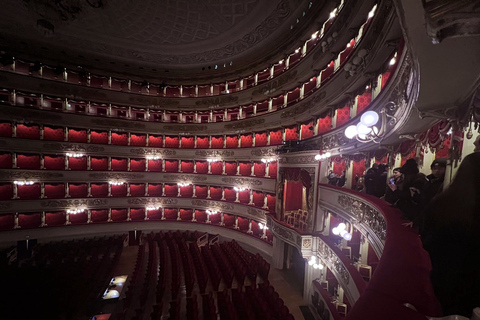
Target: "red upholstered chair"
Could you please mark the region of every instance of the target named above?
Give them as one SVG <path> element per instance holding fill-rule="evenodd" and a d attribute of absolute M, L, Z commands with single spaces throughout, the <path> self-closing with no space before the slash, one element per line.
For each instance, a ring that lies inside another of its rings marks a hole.
<path fill-rule="evenodd" d="M 197 137 L 197 148 L 209 148 L 209 138 L 207 137 Z"/>
<path fill-rule="evenodd" d="M 88 140 L 87 131 L 82 129 L 68 129 L 68 141 L 71 142 L 87 143 Z M 106 133 L 106 131 L 104 134 L 106 138 L 106 142 L 103 142 L 103 138 L 100 137 L 102 136 L 99 132 L 93 131 L 91 133 L 91 143 L 105 143 L 105 145 L 108 141 L 108 137 Z"/>
<path fill-rule="evenodd" d="M 170 220 L 177 220 L 178 214 L 177 209 L 171 208 L 165 208 L 164 211 L 164 215 L 165 219 Z"/>
<path fill-rule="evenodd" d="M 251 134 L 247 134 L 245 135 L 241 135 L 241 147 L 243 148 L 247 148 L 252 147 L 253 143 L 253 139 Z"/>
<path fill-rule="evenodd" d="M 191 221 L 193 216 L 193 210 L 191 209 L 180 209 L 180 216 L 181 220 L 187 221 Z"/>
<path fill-rule="evenodd" d="M 251 163 L 249 162 L 240 162 L 239 165 L 240 166 L 239 171 L 240 175 L 245 176 L 250 176 L 251 174 Z"/>
<path fill-rule="evenodd" d="M 17 124 L 16 130 L 16 134 L 17 138 L 32 139 L 40 139 L 40 130 L 38 126 L 37 125 L 33 125 Z"/>
<path fill-rule="evenodd" d="M 181 140 L 181 148 L 187 149 L 191 149 L 195 147 L 195 138 L 193 137 L 182 137 Z"/>
<path fill-rule="evenodd" d="M 18 222 L 19 226 L 23 229 L 27 229 L 36 228 L 40 227 L 42 218 L 41 217 L 41 213 L 22 213 L 18 215 Z"/>
<path fill-rule="evenodd" d="M 86 183 L 82 183 L 80 184 L 69 184 L 69 193 L 70 197 L 75 198 L 86 198 L 88 194 L 88 187 Z"/>
<path fill-rule="evenodd" d="M 108 197 L 108 184 L 106 183 L 91 183 L 91 193 L 92 197 L 97 198 L 101 198 Z"/>
<path fill-rule="evenodd" d="M 71 224 L 82 224 L 87 223 L 88 217 L 88 213 L 86 212 L 82 212 L 80 213 L 74 214 L 70 214 L 69 216 L 69 220 Z"/>
<path fill-rule="evenodd" d="M 104 209 L 99 209 L 101 210 L 91 210 L 91 221 L 95 223 L 98 222 L 107 222 L 108 218 L 108 210 Z"/>
<path fill-rule="evenodd" d="M 15 223 L 15 219 L 13 214 L 4 214 L 0 215 L 0 230 L 10 230 L 14 228 Z"/>
<path fill-rule="evenodd" d="M 297 126 L 289 128 L 286 128 L 285 141 L 294 141 L 298 140 L 298 133 Z"/>
<path fill-rule="evenodd" d="M 165 171 L 167 172 L 174 173 L 178 172 L 178 166 L 179 168 L 178 160 L 166 160 L 165 163 Z"/>
<path fill-rule="evenodd" d="M 127 220 L 127 209 L 112 209 L 111 217 L 113 221 L 123 221 Z"/>
<path fill-rule="evenodd" d="M 269 165 L 269 176 L 274 179 L 276 179 L 277 175 L 277 162 L 271 162 L 267 165 Z"/>
<path fill-rule="evenodd" d="M 58 199 L 65 198 L 65 184 L 61 183 L 46 183 L 45 186 L 45 190 L 44 194 L 45 198 L 54 199 Z"/>
<path fill-rule="evenodd" d="M 51 156 L 45 155 L 44 158 L 44 168 L 47 170 L 64 170 L 65 168 L 65 160 L 64 156 Z"/>
<path fill-rule="evenodd" d="M 336 110 L 336 114 L 337 118 L 336 127 L 339 127 L 347 123 L 350 119 L 350 107 L 347 105 L 342 108 L 340 108 Z"/>
<path fill-rule="evenodd" d="M 228 175 L 236 175 L 237 173 L 237 162 L 233 161 L 229 161 L 225 162 L 225 173 Z"/>
<path fill-rule="evenodd" d="M 181 163 L 181 171 L 184 173 L 193 173 L 194 171 L 194 166 L 193 161 L 189 161 L 183 160 Z"/>
<path fill-rule="evenodd" d="M 271 131 L 270 134 L 270 145 L 278 145 L 282 144 L 283 140 L 282 134 L 282 130 L 277 130 L 275 131 Z"/>
<path fill-rule="evenodd" d="M 63 128 L 57 127 L 51 127 L 45 126 L 44 129 L 43 139 L 45 140 L 60 141 L 64 141 L 64 132 Z"/>
<path fill-rule="evenodd" d="M 128 137 L 126 133 L 122 133 L 112 132 L 111 137 L 111 144 L 118 145 L 128 145 Z"/>
<path fill-rule="evenodd" d="M 207 197 L 207 187 L 205 186 L 200 186 L 196 185 L 195 188 L 195 193 L 197 198 L 204 199 Z"/>
<path fill-rule="evenodd" d="M 90 136 L 90 143 L 99 144 L 108 144 L 108 133 L 105 131 L 96 131 L 92 130 Z M 69 140 L 70 142 L 70 139 Z"/>
<path fill-rule="evenodd" d="M 77 157 L 79 158 L 73 157 L 69 157 L 69 169 L 72 170 L 79 171 L 83 170 L 87 170 L 87 157 L 85 156 L 81 157 Z"/>
<path fill-rule="evenodd" d="M 145 171 L 146 165 L 146 159 L 130 159 L 130 170 L 133 171 L 139 172 L 140 171 Z"/>
<path fill-rule="evenodd" d="M 142 134 L 134 134 L 133 132 L 130 136 L 130 145 L 133 146 L 146 146 L 146 135 Z"/>
<path fill-rule="evenodd" d="M 255 162 L 254 165 L 254 175 L 257 177 L 264 177 L 266 172 L 266 164 L 262 162 Z"/>
<path fill-rule="evenodd" d="M 179 148 L 179 138 L 176 136 L 166 136 L 165 139 L 165 147 L 168 148 Z"/>
<path fill-rule="evenodd" d="M 17 157 L 17 167 L 21 169 L 27 169 L 38 170 L 41 168 L 40 159 L 39 155 L 26 155 L 18 154 Z"/>
<path fill-rule="evenodd" d="M 148 210 L 146 213 L 148 219 L 153 220 L 160 220 L 162 217 L 162 209 L 159 209 L 155 210 Z"/>
<path fill-rule="evenodd" d="M 267 133 L 265 132 L 261 133 L 255 133 L 255 145 L 256 147 L 260 147 L 267 146 Z"/>
<path fill-rule="evenodd" d="M 212 136 L 211 141 L 211 148 L 220 149 L 222 149 L 224 146 L 224 141 L 223 136 L 216 136 L 218 137 Z"/>
<path fill-rule="evenodd" d="M 112 171 L 127 171 L 128 167 L 128 164 L 127 159 L 123 158 L 112 158 L 111 161 L 111 167 Z"/>
<path fill-rule="evenodd" d="M 0 125 L 0 137 L 12 137 L 12 124 L 9 122 L 1 122 Z"/>
<path fill-rule="evenodd" d="M 127 193 L 127 184 L 123 183 L 125 184 L 117 185 L 111 185 L 111 193 L 112 197 L 126 197 Z"/>
<path fill-rule="evenodd" d="M 270 211 L 274 211 L 275 209 L 275 205 L 276 199 L 275 195 L 271 194 L 267 194 L 267 205 Z"/>
<path fill-rule="evenodd" d="M 220 200 L 222 197 L 222 188 L 220 187 L 212 187 L 211 185 L 210 190 L 210 195 L 211 199 L 216 200 Z"/>
<path fill-rule="evenodd" d="M 224 214 L 224 221 L 225 227 L 229 228 L 233 228 L 233 227 L 235 223 L 235 217 L 234 215 Z"/>
<path fill-rule="evenodd" d="M 357 105 L 357 114 L 361 113 L 364 110 L 368 107 L 371 102 L 372 98 L 372 94 L 371 91 L 367 91 L 363 93 L 363 94 L 356 97 Z"/>
<path fill-rule="evenodd" d="M 207 219 L 207 215 L 205 210 L 195 210 L 195 218 L 197 221 L 198 222 L 205 222 Z"/>
<path fill-rule="evenodd" d="M 3 169 L 7 169 L 12 168 L 12 155 L 9 153 L 0 153 L 0 168 Z"/>
<path fill-rule="evenodd" d="M 263 207 L 264 203 L 264 196 L 262 192 L 253 191 L 253 201 L 255 206 L 258 207 Z"/>
<path fill-rule="evenodd" d="M 13 185 L 10 183 L 1 183 L 0 186 L 0 200 L 9 200 L 13 198 Z"/>
<path fill-rule="evenodd" d="M 149 140 L 148 138 L 149 143 L 149 147 L 163 147 L 163 136 L 149 135 Z"/>
<path fill-rule="evenodd" d="M 227 201 L 234 202 L 236 199 L 236 192 L 233 188 L 225 187 L 224 190 L 225 200 Z"/>
<path fill-rule="evenodd" d="M 160 159 L 152 159 L 148 160 L 148 171 L 153 172 L 161 172 L 162 170 L 162 160 Z"/>
<path fill-rule="evenodd" d="M 301 136 L 302 140 L 307 139 L 313 136 L 314 132 L 313 127 L 313 122 L 310 122 L 306 124 L 302 124 L 301 129 Z"/>
<path fill-rule="evenodd" d="M 322 70 L 321 75 L 321 84 L 324 84 L 330 77 L 333 73 L 334 69 L 334 61 L 331 61 L 326 67 L 326 68 Z"/>
<path fill-rule="evenodd" d="M 148 188 L 148 195 L 152 197 L 157 197 L 162 196 L 162 192 L 163 184 L 159 183 L 157 184 L 153 183 L 149 183 Z"/>
<path fill-rule="evenodd" d="M 177 184 L 165 184 L 165 196 L 170 197 L 177 197 L 178 192 L 178 188 Z"/>
<path fill-rule="evenodd" d="M 130 216 L 131 220 L 135 221 L 144 220 L 145 218 L 145 209 L 143 208 L 131 208 L 130 212 Z"/>
<path fill-rule="evenodd" d="M 244 204 L 248 204 L 250 200 L 250 190 L 239 191 L 239 202 Z"/>
<path fill-rule="evenodd" d="M 326 116 L 326 117 L 318 119 L 318 134 L 324 133 L 330 131 L 332 128 L 332 120 L 330 116 Z"/>
<path fill-rule="evenodd" d="M 91 157 L 91 170 L 98 171 L 107 171 L 108 169 L 108 158 L 104 157 Z"/>
<path fill-rule="evenodd" d="M 236 135 L 234 136 L 227 136 L 226 141 L 226 148 L 238 148 L 238 136 Z"/>
<path fill-rule="evenodd" d="M 130 184 L 130 195 L 133 197 L 143 197 L 145 194 L 145 184 L 141 183 L 142 184 Z"/>
<path fill-rule="evenodd" d="M 238 217 L 238 226 L 240 231 L 244 232 L 248 231 L 249 227 L 249 223 L 248 219 L 240 217 Z"/>
<path fill-rule="evenodd" d="M 45 215 L 45 222 L 47 225 L 48 226 L 60 226 L 65 224 L 66 220 L 66 213 L 63 211 L 59 211 L 61 212 L 46 212 Z"/>
<path fill-rule="evenodd" d="M 195 163 L 196 169 L 196 173 L 201 174 L 207 174 L 208 170 L 208 163 L 205 161 L 196 161 Z"/>

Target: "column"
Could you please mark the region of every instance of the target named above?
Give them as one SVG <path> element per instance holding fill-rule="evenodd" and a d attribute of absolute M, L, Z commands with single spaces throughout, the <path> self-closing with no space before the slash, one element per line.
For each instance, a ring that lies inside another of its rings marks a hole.
<path fill-rule="evenodd" d="M 319 278 L 315 276 L 321 272 L 321 270 L 317 270 L 315 269 L 307 263 L 305 263 L 304 287 L 303 298 L 304 296 L 304 301 L 305 303 L 309 303 L 309 299 L 311 292 L 310 292 L 312 288 L 312 282 L 317 278 Z"/>
<path fill-rule="evenodd" d="M 222 167 L 223 165 L 222 171 L 222 175 L 226 175 L 226 170 L 225 172 L 226 167 L 225 164 L 225 160 L 222 160 Z"/>
<path fill-rule="evenodd" d="M 65 155 L 65 170 L 69 170 L 69 156 L 67 155 Z"/>
<path fill-rule="evenodd" d="M 127 143 L 130 147 L 131 141 L 131 134 L 129 131 L 127 134 Z M 131 115 L 131 107 L 129 107 L 129 118 L 131 118 L 130 113 Z"/>
<path fill-rule="evenodd" d="M 163 206 L 161 209 L 160 207 L 161 213 L 161 220 L 166 220 Z"/>
<path fill-rule="evenodd" d="M 91 223 L 92 222 L 91 219 L 91 210 L 89 209 L 87 209 L 87 223 Z"/>
<path fill-rule="evenodd" d="M 149 196 L 148 191 L 149 184 L 147 181 L 145 184 L 144 196 L 146 197 Z"/>
<path fill-rule="evenodd" d="M 44 125 L 40 125 L 39 127 L 40 131 L 40 139 L 43 140 L 44 138 Z"/>
<path fill-rule="evenodd" d="M 207 218 L 206 222 L 207 224 L 211 224 L 210 217 L 210 216 L 207 212 Z"/>
<path fill-rule="evenodd" d="M 238 139 L 237 148 L 241 148 L 241 136 L 242 135 L 238 134 L 238 138 L 236 139 Z"/>
<path fill-rule="evenodd" d="M 65 142 L 68 141 L 68 129 L 69 131 L 68 127 L 65 127 L 64 130 L 64 140 Z M 89 140 L 88 142 L 90 142 Z"/>
<path fill-rule="evenodd" d="M 194 159 L 193 161 L 194 169 L 193 173 L 197 173 L 196 168 L 196 160 Z M 196 137 L 195 140 L 196 142 Z"/>
<path fill-rule="evenodd" d="M 238 165 L 240 165 L 239 161 L 236 161 L 236 175 L 240 175 L 240 166 Z"/>
<path fill-rule="evenodd" d="M 20 228 L 19 223 L 19 213 L 17 212 L 15 213 L 14 222 L 14 229 L 18 229 Z"/>
<path fill-rule="evenodd" d="M 267 228 L 265 224 L 263 228 L 263 233 L 261 237 L 261 239 L 267 239 L 267 235 L 266 234 Z"/>
<path fill-rule="evenodd" d="M 64 185 L 66 185 L 66 189 L 65 198 L 69 198 L 70 197 L 69 190 L 69 184 L 68 182 Z"/>
<path fill-rule="evenodd" d="M 178 162 L 178 172 L 181 173 L 182 173 L 181 164 L 182 164 L 182 160 L 179 159 Z"/>
<path fill-rule="evenodd" d="M 208 167 L 208 172 L 206 173 L 211 174 L 211 161 L 207 161 Z"/>
<path fill-rule="evenodd" d="M 250 193 L 249 202 L 248 204 L 250 205 L 254 205 L 253 198 L 253 189 L 250 189 Z"/>
<path fill-rule="evenodd" d="M 212 141 L 212 137 L 210 134 L 209 139 L 209 144 L 208 148 L 211 148 Z"/>
<path fill-rule="evenodd" d="M 162 158 L 162 172 L 166 172 L 165 167 L 165 163 L 166 163 L 165 159 Z"/>
<path fill-rule="evenodd" d="M 262 208 L 264 209 L 268 209 L 268 205 L 267 204 L 268 200 L 267 195 L 268 194 L 264 193 L 264 204 Z"/>
<path fill-rule="evenodd" d="M 88 182 L 87 187 L 87 197 L 92 197 L 91 190 L 91 184 L 92 183 Z"/>
<path fill-rule="evenodd" d="M 251 171 L 250 176 L 253 176 L 251 177 L 255 176 L 254 171 L 255 162 L 253 161 L 250 162 L 251 166 Z"/>
<path fill-rule="evenodd" d="M 149 170 L 149 159 L 144 160 L 146 161 L 145 164 L 145 172 L 148 172 Z"/>
<path fill-rule="evenodd" d="M 177 197 L 181 197 L 181 186 L 179 185 L 177 185 Z"/>
<path fill-rule="evenodd" d="M 87 170 L 91 170 L 91 156 L 87 156 Z"/>
<path fill-rule="evenodd" d="M 229 120 L 227 119 L 228 115 L 228 109 L 225 109 L 224 112 L 224 121 L 225 121 Z"/>
<path fill-rule="evenodd" d="M 162 195 L 163 197 L 166 196 L 165 193 L 165 183 L 163 183 L 162 186 Z"/>
<path fill-rule="evenodd" d="M 267 130 L 267 145 L 269 146 L 271 142 L 270 141 L 270 132 L 271 131 Z"/>
<path fill-rule="evenodd" d="M 238 118 L 241 119 L 243 118 L 243 108 L 241 105 L 239 108 L 239 113 Z"/>
<path fill-rule="evenodd" d="M 225 188 L 224 187 L 220 187 L 222 188 L 222 195 L 221 200 L 225 200 Z"/>
<path fill-rule="evenodd" d="M 223 148 L 225 149 L 226 148 L 226 144 L 227 136 L 225 135 L 223 135 Z"/>
<path fill-rule="evenodd" d="M 196 198 L 196 185 L 192 185 L 193 191 L 193 193 L 192 198 Z"/>
<path fill-rule="evenodd" d="M 180 136 L 178 136 L 179 142 L 179 147 L 177 148 L 182 148 L 182 137 Z M 181 120 L 178 122 L 183 122 Z"/>
<path fill-rule="evenodd" d="M 269 163 L 271 162 L 267 161 L 265 164 L 265 177 L 269 178 L 270 177 L 269 172 Z"/>
<path fill-rule="evenodd" d="M 252 133 L 252 139 L 253 143 L 252 141 L 252 146 L 255 147 L 256 143 L 256 137 L 255 133 Z"/>
<path fill-rule="evenodd" d="M 150 146 L 149 145 L 149 133 L 147 133 L 146 136 L 146 147 Z M 147 119 L 150 119 L 149 114 L 149 110 L 147 110 Z"/>
<path fill-rule="evenodd" d="M 273 108 L 273 101 L 271 97 L 268 102 L 268 112 L 271 112 Z"/>
<path fill-rule="evenodd" d="M 126 221 L 131 221 L 131 211 L 130 207 L 128 208 L 127 209 L 127 217 Z"/>
<path fill-rule="evenodd" d="M 251 219 L 247 220 L 249 221 L 247 234 L 253 234 L 252 227 L 252 221 Z"/>
<path fill-rule="evenodd" d="M 12 199 L 18 199 L 18 185 L 14 183 L 13 184 L 13 195 Z"/>
<path fill-rule="evenodd" d="M 195 134 L 194 139 L 194 147 L 196 150 L 197 146 L 197 137 Z M 196 119 L 195 122 L 196 123 L 197 123 Z"/>
<path fill-rule="evenodd" d="M 65 225 L 70 225 L 71 223 L 69 219 L 70 218 L 70 214 L 66 212 L 66 218 Z"/>
<path fill-rule="evenodd" d="M 107 222 L 112 222 L 111 213 L 112 215 L 112 210 L 110 207 L 108 210 L 108 218 Z"/>
<path fill-rule="evenodd" d="M 238 216 L 235 216 L 235 220 L 234 229 L 238 230 L 239 229 L 238 224 Z"/>
<path fill-rule="evenodd" d="M 219 224 L 219 226 L 224 226 L 225 225 L 224 220 L 224 213 L 222 212 L 220 213 L 221 217 L 221 220 Z"/>
<path fill-rule="evenodd" d="M 285 243 L 277 237 L 273 237 L 273 242 L 272 263 L 271 267 L 278 269 L 283 269 L 284 253 L 284 249 Z"/>
<path fill-rule="evenodd" d="M 44 227 L 47 226 L 46 221 L 46 215 L 45 211 L 42 211 L 41 218 L 41 223 L 40 227 Z"/>
<path fill-rule="evenodd" d="M 282 128 L 282 140 L 285 141 L 286 137 L 286 128 Z"/>
<path fill-rule="evenodd" d="M 148 215 L 148 211 L 149 210 L 145 209 L 144 221 L 145 221 L 149 220 Z"/>
<path fill-rule="evenodd" d="M 41 182 L 41 197 L 42 199 L 45 198 L 45 183 Z"/>
<path fill-rule="evenodd" d="M 112 186 L 109 182 L 108 184 L 108 195 L 106 196 L 111 197 L 112 196 L 111 192 Z"/>
<path fill-rule="evenodd" d="M 109 156 L 107 160 L 108 162 L 108 166 L 107 170 L 110 171 L 112 170 L 111 166 L 111 162 L 112 158 L 110 157 Z"/>
<path fill-rule="evenodd" d="M 166 138 L 165 140 L 166 136 L 167 135 L 162 135 L 162 147 L 165 148 Z M 164 115 L 163 119 L 165 119 L 165 114 L 166 114 L 164 110 Z"/>
<path fill-rule="evenodd" d="M 91 129 L 88 129 L 87 132 L 87 143 L 90 143 L 91 139 Z"/>
<path fill-rule="evenodd" d="M 110 129 L 108 132 L 108 144 L 111 144 L 112 138 L 112 133 Z"/>
<path fill-rule="evenodd" d="M 177 220 L 181 220 L 180 212 L 180 208 L 177 208 Z"/>
<path fill-rule="evenodd" d="M 210 192 L 210 185 L 207 185 L 207 199 L 211 199 Z"/>
<path fill-rule="evenodd" d="M 125 196 L 130 197 L 131 196 L 130 189 L 130 184 L 131 183 L 127 182 L 127 195 Z"/>
<path fill-rule="evenodd" d="M 196 222 L 197 221 L 195 216 L 196 210 L 195 209 L 191 209 L 193 210 L 192 217 L 192 222 Z"/>
<path fill-rule="evenodd" d="M 236 193 L 236 197 L 235 202 L 239 202 L 239 193 L 241 192 L 237 190 Z"/>
<path fill-rule="evenodd" d="M 18 123 L 14 122 L 12 124 L 12 137 L 16 137 L 17 135 L 17 124 Z"/>
<path fill-rule="evenodd" d="M 131 171 L 131 168 L 130 170 L 131 166 L 131 158 L 127 158 L 127 171 Z"/>

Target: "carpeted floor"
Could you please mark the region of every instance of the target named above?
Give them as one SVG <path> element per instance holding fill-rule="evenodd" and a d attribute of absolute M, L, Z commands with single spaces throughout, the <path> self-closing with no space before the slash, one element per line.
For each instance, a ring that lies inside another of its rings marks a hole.
<path fill-rule="evenodd" d="M 300 309 L 302 313 L 305 320 L 313 320 L 315 319 L 308 306 L 299 306 Z"/>

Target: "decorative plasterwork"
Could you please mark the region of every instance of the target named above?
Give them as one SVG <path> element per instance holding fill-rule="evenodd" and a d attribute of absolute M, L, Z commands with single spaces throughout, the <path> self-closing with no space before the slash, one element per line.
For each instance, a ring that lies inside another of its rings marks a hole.
<path fill-rule="evenodd" d="M 322 260 L 328 267 L 336 272 L 344 283 L 345 284 L 344 288 L 349 284 L 350 280 L 350 275 L 347 269 L 343 263 L 335 253 L 322 239 L 318 238 L 318 251 Z"/>
<path fill-rule="evenodd" d="M 265 118 L 260 118 L 258 119 L 253 119 L 242 121 L 235 121 L 234 123 L 228 124 L 227 124 L 223 127 L 228 130 L 233 130 L 249 128 L 265 123 Z"/>
<path fill-rule="evenodd" d="M 206 176 L 196 175 L 188 175 L 183 174 L 179 175 L 174 175 L 175 180 L 179 180 L 187 182 L 193 182 L 206 181 L 207 179 L 207 177 Z M 163 178 L 164 180 L 168 180 L 172 178 L 172 175 L 163 175 Z"/>
<path fill-rule="evenodd" d="M 18 180 L 45 180 L 63 178 L 64 174 L 63 173 L 55 172 L 41 172 L 19 171 L 9 170 L 7 171 L 2 171 L 2 176 L 5 175 L 7 179 Z"/>
<path fill-rule="evenodd" d="M 326 96 L 326 91 L 320 91 L 322 92 L 315 93 L 315 95 L 313 99 L 307 100 L 304 101 L 296 104 L 295 107 L 288 108 L 286 111 L 282 112 L 280 117 L 283 119 L 288 118 L 292 118 L 299 115 L 304 113 L 304 112 L 313 108 L 317 105 L 323 101 Z"/>
<path fill-rule="evenodd" d="M 377 209 L 370 205 L 356 198 L 343 194 L 339 195 L 337 200 L 342 209 L 355 218 L 359 224 L 365 224 L 368 228 L 372 230 L 378 238 L 384 242 L 386 238 L 386 222 L 383 216 Z"/>
<path fill-rule="evenodd" d="M 276 156 L 276 151 L 275 153 L 276 147 L 273 148 L 267 148 L 255 149 L 251 151 L 251 155 L 256 156 Z"/>
<path fill-rule="evenodd" d="M 137 121 L 120 120 L 112 119 L 105 119 L 93 118 L 92 120 L 91 118 L 91 123 L 98 125 L 103 126 L 114 128 L 135 129 L 145 129 L 146 125 Z"/>
<path fill-rule="evenodd" d="M 281 240 L 294 246 L 301 252 L 302 248 L 302 236 L 289 228 L 285 227 L 278 223 L 269 216 L 267 216 L 267 225 L 273 234 Z"/>
<path fill-rule="evenodd" d="M 261 85 L 256 89 L 252 92 L 252 96 L 259 95 L 265 95 L 267 96 L 277 91 L 278 88 L 292 81 L 296 78 L 297 74 L 297 70 L 296 69 L 291 72 L 277 77 L 263 85 Z"/>
<path fill-rule="evenodd" d="M 228 96 L 221 96 L 209 98 L 207 98 L 196 101 L 195 105 L 199 107 L 211 107 L 213 108 L 236 103 L 238 100 L 238 96 L 226 95 Z"/>
<path fill-rule="evenodd" d="M 46 208 L 68 208 L 82 206 L 101 206 L 106 205 L 110 202 L 106 199 L 73 199 L 69 200 L 51 200 L 41 201 L 40 203 L 41 207 Z"/>
<path fill-rule="evenodd" d="M 180 125 L 164 125 L 163 128 L 165 131 L 182 132 L 180 133 L 187 132 L 199 132 L 207 130 L 208 127 L 204 125 L 182 125 L 178 124 Z"/>
<path fill-rule="evenodd" d="M 51 151 L 68 151 L 81 152 L 79 151 L 86 152 L 101 152 L 105 150 L 105 148 L 100 146 L 94 145 L 83 144 L 61 143 L 44 143 L 43 145 L 43 149 Z"/>
<path fill-rule="evenodd" d="M 224 182 L 229 184 L 233 184 L 241 186 L 250 186 L 254 185 L 255 186 L 259 186 L 263 184 L 261 180 L 256 179 L 242 178 L 229 177 L 225 177 L 221 179 Z"/>
<path fill-rule="evenodd" d="M 302 155 L 290 157 L 280 157 L 278 161 L 279 164 L 314 164 L 318 165 L 318 160 L 315 160 L 315 156 L 314 154 L 311 154 L 307 155 Z"/>
<path fill-rule="evenodd" d="M 134 149 L 130 149 L 130 153 L 138 155 L 157 154 L 164 156 L 172 156 L 176 155 L 176 151 L 175 150 L 165 149 L 159 149 L 139 148 L 132 148 Z M 153 153 L 152 151 L 153 149 Z"/>
<path fill-rule="evenodd" d="M 235 152 L 230 150 L 196 150 L 195 152 L 195 156 L 212 157 L 230 157 L 235 155 Z"/>
<path fill-rule="evenodd" d="M 88 174 L 89 178 L 105 180 L 109 180 L 111 179 L 115 180 L 126 179 L 143 179 L 145 175 L 144 174 L 130 173 L 111 173 L 100 172 L 96 173 L 90 173 Z"/>
<path fill-rule="evenodd" d="M 206 200 L 192 200 L 191 203 L 195 206 L 210 207 L 217 208 L 221 210 L 234 210 L 234 205 L 232 204 L 214 201 Z"/>
<path fill-rule="evenodd" d="M 154 204 L 163 205 L 174 205 L 178 203 L 178 200 L 174 198 L 132 198 L 127 200 L 128 205 L 129 204 L 140 205 L 150 205 Z"/>
<path fill-rule="evenodd" d="M 249 207 L 247 211 L 248 213 L 249 214 L 263 220 L 265 220 L 266 216 L 265 212 L 261 210 Z"/>

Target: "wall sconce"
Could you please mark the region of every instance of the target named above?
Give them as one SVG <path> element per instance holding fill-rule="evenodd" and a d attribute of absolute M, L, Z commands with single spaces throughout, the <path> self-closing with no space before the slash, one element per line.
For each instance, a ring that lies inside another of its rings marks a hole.
<path fill-rule="evenodd" d="M 75 152 L 67 152 L 66 155 L 68 157 L 79 158 L 84 156 L 84 154 L 83 153 Z"/>
<path fill-rule="evenodd" d="M 214 215 L 218 213 L 218 211 L 216 210 L 211 209 L 207 209 L 206 211 L 207 215 Z"/>
<path fill-rule="evenodd" d="M 340 236 L 347 241 L 350 241 L 352 238 L 352 234 L 347 231 L 346 230 L 346 224 L 344 223 L 340 223 L 338 226 L 332 229 L 332 233 Z"/>
<path fill-rule="evenodd" d="M 161 208 L 161 206 L 159 205 L 150 205 L 146 207 L 146 211 L 148 211 L 157 210 Z"/>
<path fill-rule="evenodd" d="M 359 142 L 365 143 L 369 142 L 380 143 L 385 135 L 388 122 L 393 126 L 396 122 L 396 118 L 388 114 L 386 108 L 382 108 L 380 115 L 374 111 L 368 111 L 364 113 L 361 117 L 360 122 L 356 125 L 351 125 L 346 128 L 344 133 L 347 138 L 350 139 L 356 138 Z M 395 110 L 396 106 L 393 102 L 389 102 L 390 106 L 390 110 Z M 380 125 L 376 126 L 379 121 L 380 119 Z"/>
<path fill-rule="evenodd" d="M 221 158 L 210 158 L 206 160 L 209 162 L 215 162 L 222 161 Z"/>
<path fill-rule="evenodd" d="M 146 157 L 147 160 L 157 160 L 161 159 L 161 156 L 156 154 L 147 154 Z"/>
<path fill-rule="evenodd" d="M 315 160 L 319 161 L 327 159 L 331 157 L 331 153 L 329 152 L 327 152 L 323 154 L 319 154 L 315 155 Z"/>
<path fill-rule="evenodd" d="M 177 186 L 181 187 L 185 187 L 190 185 L 190 183 L 186 182 L 179 182 L 178 181 Z"/>
<path fill-rule="evenodd" d="M 263 158 L 262 157 L 261 162 L 266 163 L 268 163 L 276 161 L 276 158 Z"/>
<path fill-rule="evenodd" d="M 84 208 L 76 208 L 72 209 L 67 209 L 66 212 L 68 214 L 77 214 L 85 212 L 88 209 Z"/>
<path fill-rule="evenodd" d="M 244 191 L 248 188 L 242 187 L 234 187 L 234 190 L 238 192 Z"/>
<path fill-rule="evenodd" d="M 108 182 L 110 183 L 108 184 L 113 185 L 122 185 L 126 182 L 122 181 L 113 180 Z"/>
<path fill-rule="evenodd" d="M 312 265 L 314 269 L 319 269 L 321 270 L 325 267 L 321 264 L 316 262 L 318 261 L 317 260 L 315 256 L 311 256 L 310 261 L 309 259 L 308 263 L 311 267 Z"/>
<path fill-rule="evenodd" d="M 258 225 L 261 230 L 268 230 L 269 228 L 265 225 L 261 223 L 258 224 Z"/>
<path fill-rule="evenodd" d="M 16 185 L 22 185 L 20 186 L 27 185 L 32 185 L 36 182 L 35 181 L 29 180 L 24 180 L 22 181 L 14 181 L 13 183 Z"/>

